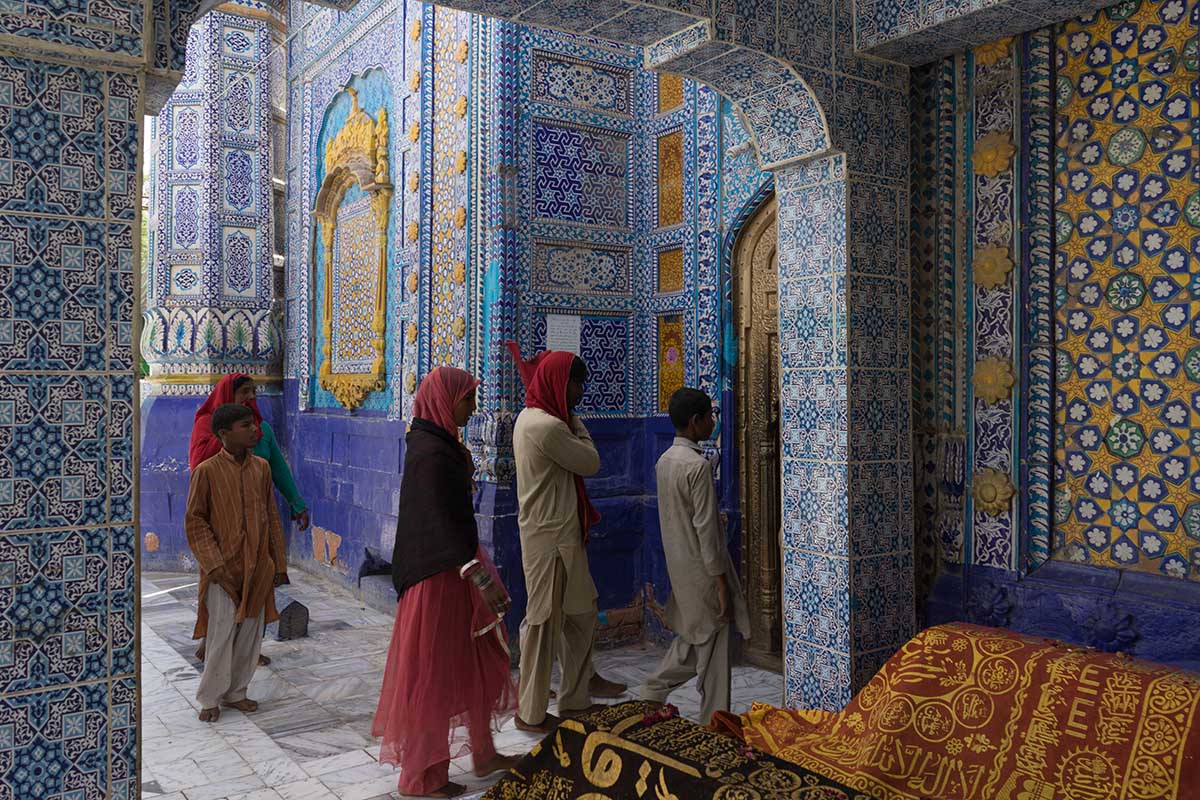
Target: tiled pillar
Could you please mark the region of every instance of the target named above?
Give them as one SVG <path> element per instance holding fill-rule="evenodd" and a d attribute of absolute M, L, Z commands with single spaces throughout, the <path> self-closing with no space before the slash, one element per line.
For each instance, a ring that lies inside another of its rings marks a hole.
<path fill-rule="evenodd" d="M 281 357 L 279 315 L 275 305 L 275 246 L 272 223 L 275 200 L 273 185 L 274 115 L 271 72 L 272 25 L 262 19 L 213 11 L 191 28 L 185 76 L 158 116 L 152 208 L 155 250 L 149 262 L 149 296 L 145 299 L 142 355 L 150 366 L 149 386 L 155 393 L 202 395 L 222 375 L 236 370 L 278 383 Z"/>
<path fill-rule="evenodd" d="M 517 138 L 519 108 L 517 66 L 521 29 L 513 23 L 493 20 L 482 23 L 477 41 L 479 125 L 473 132 L 474 190 L 485 198 L 481 247 L 473 257 L 474 281 L 478 287 L 472 316 L 477 322 L 477 345 L 472 355 L 473 370 L 481 377 L 480 408 L 467 437 L 477 460 L 479 483 L 478 513 L 481 541 L 489 548 L 515 603 L 508 619 L 510 633 L 517 633 L 526 598 L 520 552 L 511 429 L 523 405 L 523 389 L 505 342 L 518 340 L 518 174 L 519 154 Z"/>
<path fill-rule="evenodd" d="M 278 199 L 273 178 L 283 160 L 284 77 L 278 59 L 269 56 L 284 36 L 283 20 L 260 10 L 229 4 L 204 16 L 190 29 L 184 77 L 157 117 L 150 205 L 153 249 L 146 261 L 141 354 L 149 368 L 139 409 L 142 435 L 140 539 L 145 567 L 153 569 L 191 569 L 193 565 L 183 530 L 183 504 L 190 474 L 187 461 L 188 435 L 196 408 L 223 374 L 250 373 L 259 383 L 259 405 L 282 443 L 287 440 L 278 388 L 281 380 L 282 236 L 276 236 L 274 213 Z"/>
<path fill-rule="evenodd" d="M 775 173 L 779 204 L 779 247 L 782 435 L 783 439 L 783 567 L 786 703 L 789 707 L 840 709 L 913 632 L 913 609 L 907 316 L 908 288 L 905 225 L 907 209 L 905 183 L 866 179 L 848 168 L 848 155 L 838 155 Z"/>
<path fill-rule="evenodd" d="M 83 65 L 78 54 L 38 58 L 33 42 L 19 56 L 0 55 L 0 784 L 12 798 L 85 797 L 137 797 L 134 500 L 133 361 L 131 353 L 142 85 L 134 70 Z M 58 10 L 44 7 L 42 17 L 21 17 L 27 36 L 44 23 L 51 26 Z"/>

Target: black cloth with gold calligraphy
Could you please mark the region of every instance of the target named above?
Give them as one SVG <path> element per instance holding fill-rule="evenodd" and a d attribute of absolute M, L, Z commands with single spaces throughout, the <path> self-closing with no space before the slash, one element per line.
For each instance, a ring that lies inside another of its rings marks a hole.
<path fill-rule="evenodd" d="M 487 800 L 709 800 L 874 800 L 872 796 L 848 788 L 815 773 L 764 754 L 736 740 L 708 730 L 672 714 L 664 713 L 654 704 L 633 701 L 565 721 L 483 797 Z"/>

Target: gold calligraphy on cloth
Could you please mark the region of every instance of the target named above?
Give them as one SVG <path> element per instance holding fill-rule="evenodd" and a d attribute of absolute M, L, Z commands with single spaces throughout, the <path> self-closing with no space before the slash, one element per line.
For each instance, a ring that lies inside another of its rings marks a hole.
<path fill-rule="evenodd" d="M 515 769 L 485 795 L 485 800 L 771 800 L 872 800 L 872 796 L 841 785 L 809 771 L 759 753 L 732 738 L 708 730 L 678 717 L 663 719 L 653 704 L 636 702 L 618 705 L 563 723 Z"/>
<path fill-rule="evenodd" d="M 787 711 L 758 705 L 740 719 L 745 742 L 785 760 L 887 800 L 1138 800 L 1186 798 L 1200 786 L 1200 680 L 1196 676 L 1122 656 L 1085 650 L 1010 632 L 961 623 L 928 628 L 903 647 L 841 713 Z"/>

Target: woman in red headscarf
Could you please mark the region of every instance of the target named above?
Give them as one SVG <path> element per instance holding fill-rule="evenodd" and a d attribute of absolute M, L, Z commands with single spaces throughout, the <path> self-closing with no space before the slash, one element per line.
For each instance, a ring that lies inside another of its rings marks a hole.
<path fill-rule="evenodd" d="M 497 754 L 491 733 L 515 712 L 516 698 L 502 616 L 512 606 L 509 597 L 479 543 L 473 504 L 473 460 L 458 435 L 475 411 L 478 380 L 463 370 L 440 366 L 424 377 L 415 399 L 414 416 L 408 432 L 391 574 L 399 599 L 379 703 L 373 725 L 373 735 L 383 738 L 379 761 L 400 766 L 400 794 L 433 797 L 455 797 L 465 788 L 449 781 L 449 760 L 471 752 L 477 777 L 512 768 L 518 759 Z M 455 742 L 455 731 L 466 725 L 467 741 Z"/>
<path fill-rule="evenodd" d="M 309 526 L 309 512 L 305 501 L 298 490 L 292 473 L 272 428 L 262 416 L 256 404 L 256 384 L 251 376 L 234 372 L 220 379 L 196 413 L 189 448 L 189 469 L 194 470 L 198 465 L 219 452 L 223 446 L 211 429 L 212 413 L 221 405 L 234 403 L 244 405 L 250 408 L 260 433 L 259 439 L 251 452 L 268 462 L 274 486 L 284 498 L 299 529 L 304 530 Z M 203 641 L 196 652 L 196 658 L 203 661 L 205 649 Z M 270 664 L 270 658 L 260 654 L 259 665 L 266 666 Z"/>

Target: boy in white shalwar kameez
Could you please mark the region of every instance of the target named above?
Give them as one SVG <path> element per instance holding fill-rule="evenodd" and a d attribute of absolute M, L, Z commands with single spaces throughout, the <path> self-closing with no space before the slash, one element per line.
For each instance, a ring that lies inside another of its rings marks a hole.
<path fill-rule="evenodd" d="M 669 414 L 676 431 L 674 442 L 657 463 L 656 474 L 661 534 L 672 590 L 666 609 L 666 623 L 677 635 L 657 670 L 640 690 L 641 699 L 663 703 L 672 691 L 697 676 L 702 701 L 700 723 L 708 725 L 714 712 L 729 709 L 731 680 L 730 647 L 731 624 L 746 638 L 750 629 L 747 609 L 727 544 L 718 506 L 711 465 L 698 444 L 711 437 L 715 427 L 711 398 L 698 390 L 686 388 L 676 391 L 669 400 Z"/>

